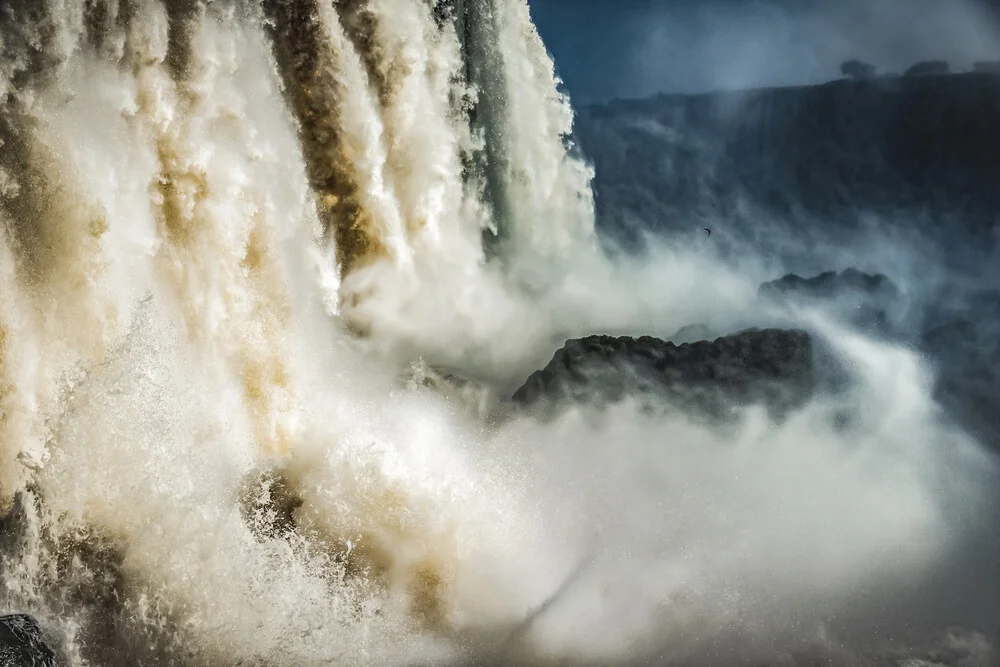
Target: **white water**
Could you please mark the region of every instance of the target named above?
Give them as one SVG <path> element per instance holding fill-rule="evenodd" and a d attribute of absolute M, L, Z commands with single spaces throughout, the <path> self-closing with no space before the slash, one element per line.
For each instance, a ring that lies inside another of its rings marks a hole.
<path fill-rule="evenodd" d="M 510 238 L 503 261 L 486 261 L 480 231 L 495 222 L 475 176 L 462 178 L 463 153 L 477 148 L 462 106 L 460 39 L 418 0 L 345 1 L 315 7 L 316 74 L 305 82 L 280 60 L 296 49 L 254 4 L 51 2 L 35 12 L 33 2 L 4 9 L 1 91 L 7 95 L 0 151 L 0 371 L 2 496 L 26 506 L 22 540 L 5 553 L 3 607 L 34 613 L 62 636 L 71 664 L 293 665 L 388 664 L 491 658 L 620 660 L 663 645 L 676 658 L 738 622 L 766 637 L 794 622 L 819 624 L 857 590 L 908 584 L 947 555 L 981 500 L 975 468 L 986 465 L 968 442 L 941 425 L 918 358 L 831 328 L 831 339 L 854 365 L 864 420 L 850 436 L 831 431 L 825 405 L 813 404 L 779 428 L 753 413 L 739 432 L 724 434 L 621 406 L 601 415 L 578 409 L 547 425 L 527 417 L 497 422 L 455 398 L 401 379 L 419 358 L 485 381 L 487 400 L 540 365 L 567 336 L 599 331 L 665 334 L 695 320 L 731 325 L 753 293 L 752 284 L 699 258 L 668 255 L 644 266 L 613 266 L 595 253 L 589 170 L 563 148 L 572 117 L 522 0 L 497 0 L 497 59 L 503 73 Z M 300 502 L 291 534 L 271 530 L 265 470 L 277 470 Z M 367 245 L 338 250 L 352 205 Z M 569 578 L 570 586 L 528 626 L 522 622 Z"/>

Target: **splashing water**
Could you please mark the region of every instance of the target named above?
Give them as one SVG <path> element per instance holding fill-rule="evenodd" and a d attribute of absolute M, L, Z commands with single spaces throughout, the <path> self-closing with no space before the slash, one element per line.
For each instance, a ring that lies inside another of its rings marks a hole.
<path fill-rule="evenodd" d="M 914 576 L 948 549 L 980 497 L 968 468 L 986 464 L 936 417 L 917 358 L 834 330 L 830 336 L 859 369 L 858 400 L 869 406 L 850 446 L 821 419 L 829 406 L 814 405 L 780 427 L 752 415 L 738 434 L 724 436 L 676 417 L 654 417 L 625 405 L 598 415 L 581 408 L 548 423 L 483 415 L 483 405 L 546 358 L 565 336 L 598 330 L 661 333 L 689 317 L 739 311 L 751 288 L 703 259 L 679 256 L 642 266 L 613 266 L 595 252 L 589 168 L 566 149 L 572 115 L 522 0 L 375 0 L 227 2 L 117 0 L 16 2 L 0 9 L 0 375 L 0 492 L 11 511 L 3 527 L 3 606 L 33 613 L 59 632 L 70 664 L 286 665 L 435 663 L 489 658 L 616 660 L 666 644 L 681 657 L 703 635 L 740 621 L 785 622 L 803 608 L 830 609 L 844 589 Z M 416 359 L 456 370 L 486 386 L 478 410 L 400 375 Z M 688 289 L 711 271 L 715 278 L 694 298 Z"/>

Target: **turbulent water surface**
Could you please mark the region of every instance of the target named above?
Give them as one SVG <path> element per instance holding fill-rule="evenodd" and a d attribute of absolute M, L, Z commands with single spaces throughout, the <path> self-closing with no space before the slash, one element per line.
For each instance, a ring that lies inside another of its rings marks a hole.
<path fill-rule="evenodd" d="M 320 665 L 542 662 L 722 664 L 752 657 L 786 664 L 816 654 L 851 662 L 859 654 L 937 638 L 953 622 L 973 629 L 944 636 L 945 648 L 980 665 L 993 658 L 982 616 L 932 612 L 925 602 L 946 563 L 974 536 L 994 482 L 987 454 L 945 421 L 929 395 L 929 371 L 915 354 L 811 318 L 856 377 L 846 397 L 862 415 L 851 429 L 836 426 L 830 403 L 817 399 L 779 425 L 753 410 L 727 431 L 622 405 L 605 410 L 574 408 L 546 421 L 511 411 L 504 398 L 569 336 L 599 332 L 667 334 L 688 323 L 742 326 L 757 277 L 730 272 L 698 252 L 661 252 L 641 263 L 606 260 L 594 235 L 590 169 L 568 146 L 573 117 L 523 0 L 265 0 L 261 3 L 187 0 L 12 0 L 0 9 L 0 492 L 9 513 L 3 524 L 1 606 L 38 617 L 69 665 Z M 436 368 L 470 380 L 461 391 L 440 391 L 449 382 Z"/>

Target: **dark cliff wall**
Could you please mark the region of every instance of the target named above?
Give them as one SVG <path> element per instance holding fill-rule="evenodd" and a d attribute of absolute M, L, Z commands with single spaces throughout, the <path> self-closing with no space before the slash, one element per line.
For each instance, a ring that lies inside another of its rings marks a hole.
<path fill-rule="evenodd" d="M 700 229 L 706 223 L 718 223 L 735 239 L 767 241 L 760 228 L 772 228 L 777 233 L 820 227 L 830 234 L 847 233 L 874 216 L 885 224 L 910 227 L 939 240 L 952 238 L 957 228 L 975 249 L 991 252 L 995 247 L 1000 216 L 1000 75 L 983 72 L 942 76 L 884 77 L 868 80 L 840 80 L 817 86 L 687 96 L 671 95 L 584 108 L 578 116 L 577 139 L 595 167 L 599 223 L 605 233 L 633 241 L 639 229 L 669 234 Z"/>

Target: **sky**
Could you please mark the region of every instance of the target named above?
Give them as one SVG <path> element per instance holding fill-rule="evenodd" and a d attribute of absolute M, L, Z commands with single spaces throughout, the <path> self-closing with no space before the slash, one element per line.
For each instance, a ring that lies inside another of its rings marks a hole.
<path fill-rule="evenodd" d="M 947 59 L 957 71 L 968 68 L 975 61 L 1000 59 L 1000 0 L 529 0 L 535 21 L 576 104 L 585 104 L 617 97 L 642 97 L 662 92 L 685 92 L 824 82 L 839 76 L 839 64 L 848 58 L 860 58 L 877 66 L 881 72 L 899 72 L 918 60 Z"/>

